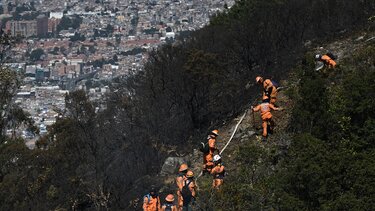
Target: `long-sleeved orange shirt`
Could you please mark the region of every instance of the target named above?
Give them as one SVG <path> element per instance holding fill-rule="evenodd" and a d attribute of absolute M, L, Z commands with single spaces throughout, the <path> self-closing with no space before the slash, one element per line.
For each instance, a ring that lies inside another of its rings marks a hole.
<path fill-rule="evenodd" d="M 269 119 L 272 118 L 271 109 L 274 110 L 280 110 L 272 105 L 273 104 L 267 103 L 263 103 L 253 108 L 253 111 L 256 112 L 260 110 L 261 112 L 261 116 L 263 120 Z"/>
<path fill-rule="evenodd" d="M 144 198 L 143 207 L 143 211 L 160 211 L 161 209 L 160 198 L 158 196 L 154 197 L 146 195 Z"/>
<path fill-rule="evenodd" d="M 334 68 L 336 66 L 336 62 L 331 58 L 327 55 L 323 55 L 320 60 L 326 65 L 330 68 Z"/>

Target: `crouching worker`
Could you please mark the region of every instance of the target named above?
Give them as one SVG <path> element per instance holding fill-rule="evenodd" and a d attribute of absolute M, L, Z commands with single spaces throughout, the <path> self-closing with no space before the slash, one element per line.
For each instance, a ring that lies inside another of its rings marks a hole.
<path fill-rule="evenodd" d="M 212 169 L 211 173 L 213 176 L 213 181 L 212 188 L 217 190 L 220 189 L 221 185 L 223 184 L 223 180 L 225 175 L 225 168 L 222 164 L 221 157 L 220 155 L 215 155 L 213 160 L 215 165 L 216 166 Z"/>
<path fill-rule="evenodd" d="M 261 111 L 262 124 L 263 130 L 262 137 L 262 141 L 266 141 L 267 139 L 268 132 L 267 130 L 268 126 L 270 126 L 270 130 L 272 131 L 274 124 L 272 117 L 271 110 L 281 111 L 284 108 L 275 107 L 274 105 L 270 104 L 268 100 L 263 100 L 263 102 L 255 107 L 252 106 L 251 108 L 253 112 Z"/>
<path fill-rule="evenodd" d="M 176 211 L 178 210 L 176 206 L 175 204 L 174 206 L 174 195 L 172 194 L 168 194 L 166 198 L 165 199 L 166 203 L 162 206 L 162 211 Z"/>
<path fill-rule="evenodd" d="M 317 71 L 323 68 L 324 67 L 328 67 L 328 69 L 330 69 L 335 68 L 337 64 L 334 60 L 336 59 L 334 55 L 332 53 L 328 53 L 323 55 L 317 54 L 315 56 L 315 60 L 318 61 L 322 62 L 324 65 L 316 69 Z"/>
<path fill-rule="evenodd" d="M 143 211 L 157 211 L 161 210 L 161 206 L 160 199 L 158 195 L 155 187 L 151 187 L 151 189 L 149 193 L 144 196 L 143 200 Z"/>

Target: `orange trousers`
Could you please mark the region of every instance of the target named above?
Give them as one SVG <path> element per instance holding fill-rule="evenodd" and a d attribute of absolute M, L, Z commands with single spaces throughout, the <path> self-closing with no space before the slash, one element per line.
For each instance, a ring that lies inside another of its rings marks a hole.
<path fill-rule="evenodd" d="M 267 135 L 267 131 L 268 123 L 272 121 L 271 118 L 266 118 L 268 119 L 262 119 L 262 123 L 263 131 L 262 135 L 263 137 L 267 137 L 268 133 Z"/>
<path fill-rule="evenodd" d="M 219 189 L 222 184 L 223 184 L 223 179 L 213 179 L 213 184 L 212 185 L 213 189 Z"/>
<path fill-rule="evenodd" d="M 206 171 L 211 172 L 212 169 L 214 165 L 213 161 L 212 163 L 213 158 L 213 154 L 209 153 L 205 154 L 204 153 L 203 162 L 203 170 L 208 170 Z"/>
<path fill-rule="evenodd" d="M 178 211 L 182 210 L 183 206 L 183 198 L 181 193 L 180 190 L 177 190 L 177 199 L 178 197 L 177 209 Z"/>

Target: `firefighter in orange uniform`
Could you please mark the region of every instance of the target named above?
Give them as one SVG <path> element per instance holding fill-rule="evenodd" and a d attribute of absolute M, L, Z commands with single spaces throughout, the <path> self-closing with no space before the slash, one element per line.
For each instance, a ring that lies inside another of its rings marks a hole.
<path fill-rule="evenodd" d="M 225 174 L 225 168 L 221 161 L 221 156 L 219 155 L 215 155 L 213 160 L 215 165 L 216 166 L 212 169 L 211 173 L 213 176 L 213 181 L 212 188 L 218 190 L 221 186 L 223 183 L 224 178 Z"/>
<path fill-rule="evenodd" d="M 273 124 L 271 110 L 274 110 L 279 111 L 284 109 L 282 108 L 278 108 L 268 102 L 268 100 L 263 100 L 263 102 L 255 107 L 252 106 L 251 108 L 253 112 L 255 112 L 260 111 L 261 113 L 262 123 L 263 131 L 262 135 L 263 139 L 264 142 L 267 138 L 267 128 L 270 123 L 271 127 Z"/>
<path fill-rule="evenodd" d="M 216 139 L 218 135 L 219 131 L 217 130 L 213 130 L 208 137 L 208 141 L 209 151 L 203 155 L 203 169 L 204 173 L 205 171 L 210 173 L 213 167 L 214 167 L 213 158 L 215 151 L 219 152 L 218 148 L 216 146 Z"/>
<path fill-rule="evenodd" d="M 316 54 L 315 57 L 316 61 L 320 61 L 324 63 L 324 65 L 330 69 L 335 68 L 337 64 L 332 57 L 333 57 L 331 54 L 331 58 L 329 55 L 325 54 L 324 55 Z"/>
<path fill-rule="evenodd" d="M 274 105 L 276 101 L 277 97 L 277 93 L 278 93 L 277 89 L 274 85 L 270 79 L 265 79 L 265 81 L 262 77 L 258 76 L 256 78 L 256 82 L 259 84 L 261 84 L 263 88 L 262 99 L 263 100 L 269 100 L 270 103 Z"/>
<path fill-rule="evenodd" d="M 174 202 L 174 195 L 172 194 L 168 194 L 165 199 L 166 203 L 162 206 L 162 211 L 176 211 L 178 210 L 176 206 L 173 202 Z"/>
<path fill-rule="evenodd" d="M 183 203 L 183 199 L 181 193 L 183 187 L 183 183 L 186 178 L 186 174 L 188 170 L 188 165 L 186 164 L 181 164 L 179 168 L 179 172 L 177 177 L 176 179 L 177 189 L 178 187 L 177 191 L 178 203 L 177 201 L 178 210 L 182 210 Z"/>
<path fill-rule="evenodd" d="M 143 201 L 143 211 L 160 211 L 161 209 L 160 199 L 155 188 L 153 187 L 152 187 L 149 193 L 144 196 Z"/>

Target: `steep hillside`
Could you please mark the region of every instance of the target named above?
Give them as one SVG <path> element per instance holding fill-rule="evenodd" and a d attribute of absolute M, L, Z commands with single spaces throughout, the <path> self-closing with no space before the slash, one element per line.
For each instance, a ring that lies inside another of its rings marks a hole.
<path fill-rule="evenodd" d="M 366 210 L 373 205 L 373 157 L 374 99 L 373 26 L 368 26 L 375 7 L 375 1 L 297 0 L 240 0 L 230 9 L 213 17 L 209 25 L 172 45 L 166 45 L 150 52 L 148 61 L 142 71 L 114 80 L 109 89 L 117 90 L 107 96 L 106 111 L 95 112 L 95 102 L 91 102 L 83 91 L 73 92 L 66 96 L 66 117 L 58 120 L 49 130 L 49 134 L 38 142 L 36 150 L 28 150 L 21 140 L 10 140 L 0 136 L 0 210 L 132 210 L 140 205 L 139 200 L 148 190 L 151 184 L 160 186 L 162 195 L 174 191 L 173 174 L 179 162 L 188 161 L 198 174 L 202 155 L 195 149 L 199 142 L 205 139 L 208 132 L 215 128 L 220 129 L 219 148 L 223 145 L 230 135 L 237 120 L 259 98 L 260 88 L 251 85 L 257 75 L 280 80 L 288 89 L 281 91 L 279 105 L 287 109 L 274 115 L 278 125 L 275 132 L 266 143 L 262 143 L 252 134 L 260 132 L 253 128 L 252 114 L 248 113 L 238 133 L 223 155 L 229 173 L 222 193 L 215 194 L 210 191 L 210 177 L 201 177 L 198 182 L 200 187 L 198 206 L 208 210 L 257 210 L 266 209 L 305 210 Z M 326 52 L 320 45 L 339 54 L 339 66 L 335 71 L 322 73 L 315 72 L 313 59 L 316 52 Z M 173 157 L 167 166 L 162 168 L 167 157 Z M 255 114 L 257 127 L 260 117 Z"/>
<path fill-rule="evenodd" d="M 277 104 L 286 110 L 274 113 L 274 118 L 277 124 L 274 132 L 265 143 L 260 140 L 261 120 L 258 113 L 254 114 L 247 109 L 246 114 L 231 142 L 222 154 L 228 175 L 225 180 L 225 184 L 221 192 L 211 191 L 212 176 L 206 175 L 196 178 L 199 196 L 195 205 L 193 205 L 194 210 L 240 210 L 311 209 L 345 210 L 350 209 L 366 209 L 372 206 L 374 194 L 371 187 L 365 188 L 366 191 L 357 195 L 368 183 L 373 184 L 374 180 L 366 177 L 373 175 L 373 158 L 369 157 L 374 151 L 371 138 L 365 138 L 365 142 L 359 138 L 357 133 L 348 129 L 358 127 L 357 122 L 345 123 L 341 120 L 334 122 L 333 117 L 345 110 L 349 112 L 344 118 L 347 122 L 353 118 L 351 103 L 344 105 L 336 99 L 349 102 L 355 99 L 341 94 L 350 94 L 342 91 L 348 85 L 347 81 L 352 80 L 352 76 L 359 72 L 363 73 L 361 80 L 369 82 L 368 91 L 359 94 L 374 93 L 375 88 L 371 83 L 374 79 L 374 53 L 375 33 L 371 31 L 359 33 L 328 43 L 323 47 L 311 48 L 311 53 L 305 54 L 308 60 L 290 71 L 290 76 L 280 83 L 286 88 L 279 93 Z M 147 179 L 147 186 L 156 184 L 160 189 L 161 199 L 167 194 L 175 192 L 175 176 L 179 164 L 186 162 L 197 175 L 201 171 L 202 155 L 197 149 L 192 149 L 188 155 L 169 157 L 166 161 L 160 173 L 152 178 L 146 176 L 139 181 L 144 184 Z M 324 52 L 326 48 L 339 55 L 338 59 L 339 67 L 327 72 L 317 72 L 312 61 L 315 52 Z M 242 115 L 241 113 L 238 117 L 224 123 L 219 128 L 220 133 L 218 145 L 221 150 L 229 139 Z M 322 108 L 331 114 L 321 114 L 320 118 L 314 120 L 300 116 L 300 112 L 308 112 L 308 115 L 315 115 L 311 112 L 319 112 L 319 108 L 324 101 L 317 100 L 326 96 L 330 104 Z M 304 121 L 309 121 L 307 125 L 315 124 L 318 128 L 314 131 L 302 124 L 297 119 Z M 298 105 L 307 99 L 306 103 L 315 108 L 308 111 Z M 372 124 L 373 108 L 364 119 L 367 124 Z M 314 84 L 323 88 L 317 97 L 316 89 L 304 90 Z M 364 99 L 359 99 L 358 103 L 367 107 L 374 104 Z M 355 169 L 331 169 L 337 165 L 348 165 Z M 136 208 L 141 205 L 138 197 L 130 207 Z M 354 94 L 362 88 L 356 86 L 349 90 Z M 329 132 L 325 137 L 319 132 L 325 128 Z M 358 173 L 356 169 L 364 167 L 366 174 Z M 351 147 L 359 145 L 367 146 L 365 149 Z M 347 164 L 349 156 L 354 164 Z M 363 65 L 357 66 L 357 61 L 363 61 Z M 300 185 L 293 190 L 294 182 Z M 344 135 L 340 140 L 336 133 Z M 311 181 L 315 182 L 314 186 L 309 187 Z M 333 194 L 329 199 L 325 194 Z M 341 128 L 333 127 L 338 123 Z M 323 190 L 327 185 L 331 188 Z M 309 98 L 316 95 L 317 99 Z M 349 155 L 345 152 L 350 149 Z M 304 194 L 311 195 L 305 198 Z M 346 181 L 340 181 L 343 177 Z M 342 200 L 341 195 L 346 196 Z M 362 67 L 368 69 L 363 71 Z M 338 105 L 342 106 L 337 110 Z M 324 201 L 318 198 L 323 197 Z M 350 186 L 355 184 L 360 186 Z M 337 90 L 341 91 L 338 95 Z M 348 141 L 352 142 L 349 146 Z"/>
<path fill-rule="evenodd" d="M 314 71 L 314 65 L 310 60 L 291 71 L 291 76 L 283 83 L 289 88 L 281 93 L 280 105 L 288 110 L 275 114 L 278 127 L 267 143 L 263 143 L 254 137 L 246 135 L 253 131 L 249 117 L 245 120 L 236 140 L 223 156 L 229 173 L 226 179 L 226 183 L 222 191 L 214 194 L 210 189 L 210 179 L 204 179 L 199 182 L 207 183 L 201 191 L 202 197 L 196 210 L 256 210 L 373 210 L 375 201 L 373 185 L 375 184 L 373 131 L 374 123 L 373 95 L 375 91 L 374 81 L 375 77 L 374 35 L 373 31 L 353 35 L 325 45 L 329 49 L 339 54 L 339 67 L 324 73 Z M 310 50 L 314 52 L 324 51 L 319 48 Z M 308 53 L 306 58 L 312 58 L 314 54 Z"/>

